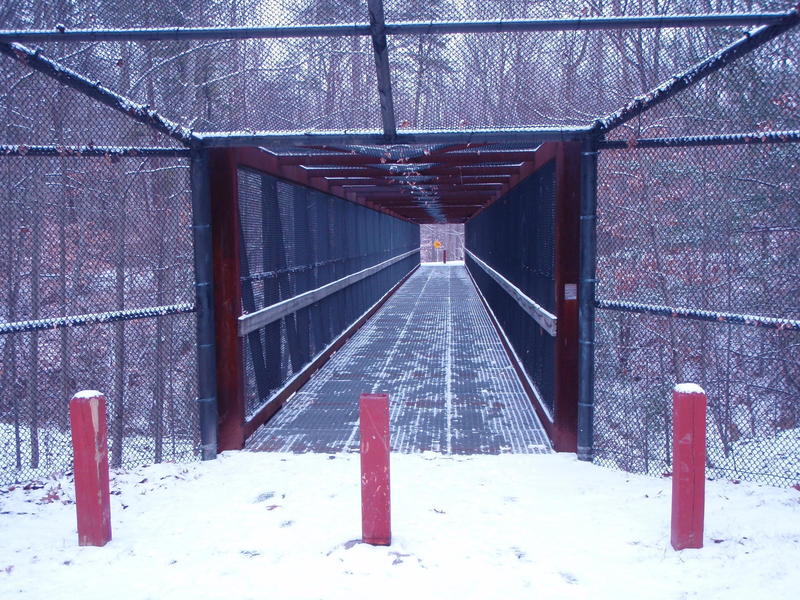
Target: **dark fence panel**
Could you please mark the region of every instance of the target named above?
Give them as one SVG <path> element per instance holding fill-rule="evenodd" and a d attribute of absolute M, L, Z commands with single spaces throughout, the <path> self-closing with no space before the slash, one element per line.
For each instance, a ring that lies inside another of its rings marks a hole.
<path fill-rule="evenodd" d="M 167 460 L 191 460 L 197 456 L 195 329 L 194 291 L 188 161 L 174 158 L 113 158 L 6 157 L 1 161 L 0 230 L 0 483 L 42 478 L 72 470 L 68 409 L 69 397 L 83 389 L 99 389 L 107 397 L 111 465 L 130 466 Z"/>
<path fill-rule="evenodd" d="M 249 168 L 239 168 L 238 173 L 239 205 L 242 236 L 241 268 L 242 314 L 248 314 L 315 289 L 420 247 L 419 226 L 321 192 L 287 182 Z M 302 371 L 307 365 L 419 263 L 419 253 L 414 253 L 386 268 L 244 336 L 243 345 L 246 416 L 251 417 L 296 374 Z"/>
<path fill-rule="evenodd" d="M 555 206 L 555 162 L 551 161 L 465 225 L 465 247 L 550 313 L 555 314 L 555 283 L 554 228 Z M 513 347 L 528 375 L 536 387 L 542 403 L 552 412 L 555 394 L 554 382 L 555 338 L 550 335 L 490 276 L 466 253 L 465 260 L 467 267 Z"/>
<path fill-rule="evenodd" d="M 598 291 L 596 367 L 595 461 L 601 464 L 656 475 L 671 471 L 671 389 L 677 382 L 695 382 L 708 392 L 708 476 L 717 478 L 746 479 L 783 485 L 800 483 L 800 330 L 800 286 L 797 275 L 800 222 L 797 199 L 800 194 L 800 144 L 762 144 L 758 146 L 731 146 L 601 151 L 598 188 Z"/>

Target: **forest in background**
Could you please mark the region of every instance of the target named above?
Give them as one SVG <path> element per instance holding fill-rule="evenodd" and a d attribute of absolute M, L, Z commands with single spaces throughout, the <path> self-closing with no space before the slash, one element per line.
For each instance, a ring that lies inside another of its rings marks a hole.
<path fill-rule="evenodd" d="M 800 157 L 796 143 L 751 147 L 603 151 L 599 164 L 599 297 L 790 318 L 799 318 Z M 0 157 L 0 274 L 0 320 L 14 321 L 193 301 L 188 162 L 165 158 L 65 157 Z M 796 333 L 600 311 L 598 315 L 597 443 L 601 459 L 620 467 L 656 472 L 668 467 L 669 388 L 677 380 L 694 379 L 709 391 L 717 462 L 734 474 L 767 473 L 780 458 L 781 481 L 791 479 L 800 440 L 784 435 L 800 427 L 800 340 Z M 742 35 L 736 27 L 583 32 L 447 35 L 391 37 L 389 45 L 398 128 L 463 128 L 588 124 Z M 198 130 L 320 129 L 380 127 L 380 115 L 371 42 L 363 38 L 178 42 L 45 43 L 41 51 L 93 79 Z M 194 319 L 188 314 L 142 321 L 0 336 L 0 422 L 13 425 L 0 450 L 0 468 L 21 472 L 57 465 L 58 451 L 38 434 L 66 425 L 65 401 L 76 388 L 95 387 L 108 392 L 115 437 L 136 439 L 128 456 L 119 442 L 113 458 L 117 464 L 192 456 L 196 433 L 194 410 Z M 797 129 L 800 117 L 798 33 L 791 31 L 611 134 L 615 138 Z M 159 0 L 7 0 L 0 7 L 0 28 L 250 25 L 366 21 L 366 0 L 201 1 L 177 3 Z M 171 146 L 176 143 L 0 56 L 0 144 L 111 145 Z M 386 20 L 433 20 L 788 10 L 792 2 L 700 1 L 498 1 L 392 0 L 386 2 Z M 775 440 L 773 463 L 741 467 L 735 460 L 749 440 Z"/>

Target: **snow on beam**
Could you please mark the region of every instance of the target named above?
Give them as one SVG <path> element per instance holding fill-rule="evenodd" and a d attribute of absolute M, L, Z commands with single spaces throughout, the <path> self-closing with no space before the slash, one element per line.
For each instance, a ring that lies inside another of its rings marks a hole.
<path fill-rule="evenodd" d="M 557 324 L 558 318 L 525 294 L 516 286 L 506 278 L 474 254 L 469 249 L 465 248 L 464 252 L 493 279 L 511 296 L 524 311 L 532 317 L 537 324 L 549 334 L 554 337 L 557 335 Z"/>
<path fill-rule="evenodd" d="M 787 318 L 781 318 L 742 314 L 677 307 L 622 301 L 613 301 L 598 299 L 595 303 L 597 308 L 627 312 L 650 314 L 678 318 L 682 318 L 712 322 L 745 325 L 781 330 L 789 330 L 800 331 L 800 320 Z"/>
<path fill-rule="evenodd" d="M 191 313 L 196 311 L 195 305 L 190 303 L 182 303 L 173 305 L 149 307 L 70 316 L 4 323 L 0 323 L 0 335 L 7 334 L 57 329 L 78 326 L 90 325 L 121 321 L 151 318 L 177 314 Z"/>
<path fill-rule="evenodd" d="M 731 63 L 792 28 L 800 23 L 800 8 L 796 7 L 784 14 L 782 18 L 768 25 L 764 25 L 750 32 L 747 32 L 739 39 L 683 72 L 670 78 L 648 92 L 635 98 L 629 103 L 617 111 L 595 121 L 593 127 L 593 132 L 597 134 L 606 133 L 636 117 Z"/>
<path fill-rule="evenodd" d="M 628 140 L 613 140 L 601 142 L 598 148 L 603 149 L 650 148 L 685 147 L 702 146 L 735 145 L 754 145 L 766 143 L 795 143 L 800 142 L 800 130 L 785 130 L 781 131 L 759 131 L 731 134 L 707 135 L 665 138 L 644 138 Z"/>
<path fill-rule="evenodd" d="M 111 158 L 134 157 L 190 157 L 190 150 L 186 148 L 152 147 L 95 146 L 91 145 L 33 145 L 16 144 L 12 145 L 0 145 L 0 156 L 60 157 L 64 158 L 75 157 L 102 157 Z"/>
<path fill-rule="evenodd" d="M 0 52 L 28 67 L 41 73 L 127 116 L 187 145 L 191 145 L 196 139 L 191 130 L 162 116 L 147 105 L 135 102 L 101 85 L 99 81 L 92 81 L 75 71 L 57 62 L 42 55 L 39 49 L 32 49 L 21 44 L 0 42 Z"/>
<path fill-rule="evenodd" d="M 536 144 L 546 141 L 579 141 L 592 132 L 592 128 L 587 126 L 563 127 L 536 127 L 505 129 L 483 129 L 425 130 L 405 130 L 398 132 L 391 143 L 396 144 L 477 143 L 527 143 Z M 194 132 L 205 147 L 262 146 L 277 148 L 284 146 L 302 146 L 312 144 L 346 144 L 385 145 L 387 141 L 384 133 L 379 130 L 353 130 L 323 131 L 258 131 Z M 446 154 L 433 160 L 435 162 L 456 162 L 461 159 L 459 154 Z M 320 164 L 335 164 L 335 155 L 325 157 L 330 161 Z M 381 158 L 369 157 L 369 163 L 379 163 Z M 420 160 L 431 162 L 428 157 L 422 156 Z"/>

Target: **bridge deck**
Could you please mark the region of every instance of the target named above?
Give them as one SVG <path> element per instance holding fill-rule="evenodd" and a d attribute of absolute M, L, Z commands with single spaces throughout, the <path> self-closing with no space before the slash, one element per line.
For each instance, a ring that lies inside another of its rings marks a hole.
<path fill-rule="evenodd" d="M 246 448 L 257 451 L 322 452 L 358 451 L 358 396 L 364 392 L 387 392 L 390 398 L 391 451 L 406 453 L 425 451 L 459 454 L 537 453 L 550 452 L 549 443 L 470 279 L 463 265 L 422 266 L 324 367 L 320 369 L 271 421 L 252 435 Z"/>

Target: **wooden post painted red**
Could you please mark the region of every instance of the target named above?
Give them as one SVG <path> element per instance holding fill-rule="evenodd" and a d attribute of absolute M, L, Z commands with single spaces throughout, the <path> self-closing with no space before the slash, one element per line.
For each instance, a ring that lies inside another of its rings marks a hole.
<path fill-rule="evenodd" d="M 359 401 L 360 409 L 362 521 L 362 538 L 365 543 L 376 545 L 390 545 L 391 541 L 390 507 L 389 434 L 389 399 L 387 394 L 361 394 Z"/>
<path fill-rule="evenodd" d="M 695 384 L 680 384 L 673 389 L 673 465 L 672 488 L 671 543 L 675 550 L 703 547 L 705 479 L 706 435 L 706 414 L 707 400 L 704 390 Z"/>
<path fill-rule="evenodd" d="M 447 262 L 447 252 L 445 248 L 443 251 L 443 264 L 446 264 Z"/>
<path fill-rule="evenodd" d="M 109 478 L 107 431 L 105 396 L 99 391 L 85 391 L 77 394 L 70 400 L 70 417 L 74 455 L 75 492 L 79 546 L 104 546 L 111 538 Z"/>

